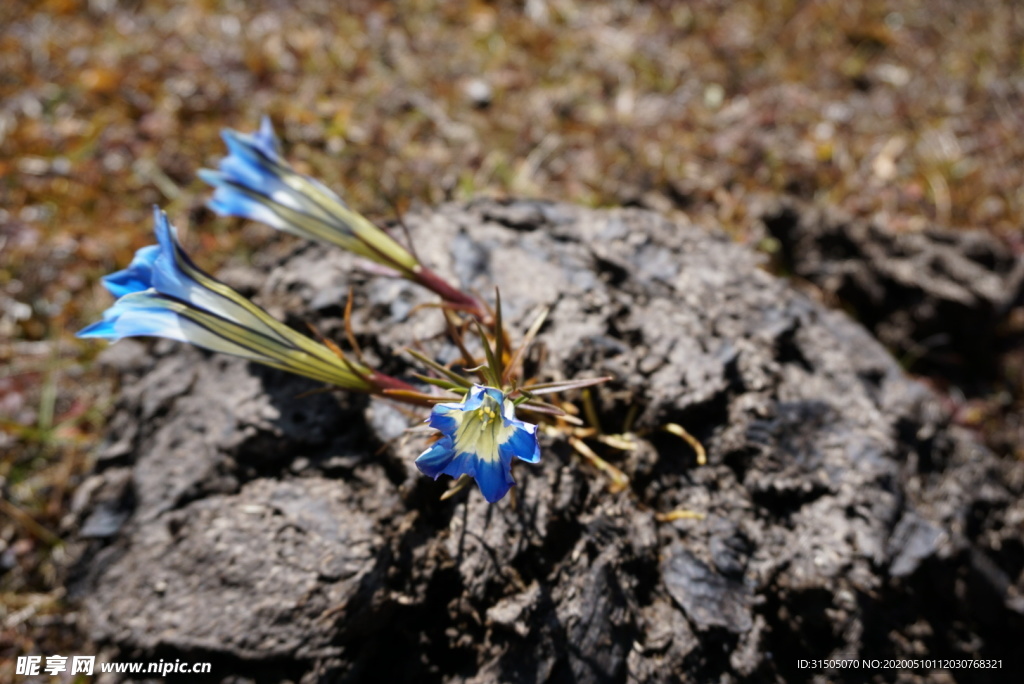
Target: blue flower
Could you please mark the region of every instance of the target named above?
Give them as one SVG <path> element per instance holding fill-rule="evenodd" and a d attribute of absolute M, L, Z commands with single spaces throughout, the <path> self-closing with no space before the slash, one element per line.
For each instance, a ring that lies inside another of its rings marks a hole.
<path fill-rule="evenodd" d="M 442 474 L 457 478 L 465 473 L 476 480 L 485 499 L 492 503 L 500 500 L 514 483 L 511 473 L 511 464 L 514 457 L 533 464 L 540 460 L 540 450 L 537 438 L 537 426 L 516 419 L 514 405 L 500 390 L 475 384 L 461 403 L 445 403 L 435 405 L 427 423 L 442 433 L 441 438 L 416 459 L 416 465 L 423 473 L 436 479 Z"/>
<path fill-rule="evenodd" d="M 338 356 L 328 348 L 286 326 L 230 288 L 196 267 L 178 242 L 175 230 L 163 212 L 157 209 L 153 213 L 158 244 L 140 249 L 128 268 L 103 278 L 104 285 L 118 299 L 104 314 L 102 320 L 80 331 L 77 337 L 116 340 L 126 337 L 143 336 L 163 337 L 190 343 L 210 350 L 247 358 L 260 363 L 351 389 L 369 390 L 373 372 Z"/>
<path fill-rule="evenodd" d="M 265 223 L 277 229 L 314 240 L 330 243 L 395 270 L 406 277 L 415 278 L 420 266 L 416 258 L 407 250 L 363 216 L 349 208 L 339 196 L 318 181 L 295 171 L 281 156 L 279 145 L 269 118 L 264 116 L 259 130 L 251 135 L 227 129 L 223 131 L 222 136 L 231 154 L 220 161 L 218 171 L 204 169 L 199 172 L 200 179 L 217 188 L 208 206 L 221 215 L 238 216 Z"/>
<path fill-rule="evenodd" d="M 138 250 L 136 254 L 128 268 L 103 277 L 102 282 L 110 293 L 117 297 L 147 289 L 151 286 L 153 275 L 153 265 L 161 251 L 160 245 L 151 245 Z"/>

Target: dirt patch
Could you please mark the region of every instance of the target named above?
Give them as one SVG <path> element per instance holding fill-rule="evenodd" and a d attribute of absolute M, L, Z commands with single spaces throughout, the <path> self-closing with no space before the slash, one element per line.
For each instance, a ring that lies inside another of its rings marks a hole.
<path fill-rule="evenodd" d="M 601 452 L 630 476 L 631 488 L 617 495 L 557 437 L 546 436 L 541 464 L 515 468 L 515 497 L 489 506 L 475 490 L 441 503 L 444 485 L 420 476 L 411 463 L 425 443 L 402 432 L 411 419 L 384 403 L 331 394 L 298 397 L 314 385 L 275 371 L 161 342 L 149 353 L 125 341 L 108 354 L 124 374 L 124 391 L 95 475 L 81 490 L 77 507 L 86 547 L 74 584 L 92 637 L 125 653 L 214 661 L 214 681 L 334 680 L 453 681 L 754 681 L 803 679 L 799 658 L 1001 657 L 1004 673 L 1024 671 L 1017 638 L 1023 627 L 1022 466 L 998 460 L 947 421 L 930 391 L 908 379 L 880 344 L 842 313 L 825 309 L 759 268 L 757 256 L 723 237 L 640 210 L 595 211 L 554 203 L 481 201 L 408 216 L 423 259 L 443 273 L 485 293 L 500 285 L 508 321 L 522 329 L 541 305 L 553 308 L 532 363 L 552 378 L 609 373 L 617 378 L 597 393 L 598 418 L 606 432 L 618 432 L 635 406 L 637 431 L 651 431 L 632 452 Z M 271 265 L 259 280 L 228 274 L 272 312 L 340 338 L 340 303 L 355 266 L 346 254 L 303 246 Z M 414 337 L 442 361 L 453 354 L 441 341 L 442 323 L 428 311 L 412 311 L 425 297 L 403 281 L 374 280 L 358 286 L 356 327 L 369 354 L 384 357 L 391 372 L 408 370 L 390 355 Z M 669 421 L 683 425 L 708 448 L 707 466 L 680 439 L 655 430 Z M 887 681 L 886 672 L 832 672 L 832 681 Z M 658 521 L 677 508 L 705 513 L 705 520 Z M 987 681 L 986 672 L 958 670 L 956 681 Z M 905 681 L 949 681 L 921 670 L 907 673 Z"/>
<path fill-rule="evenodd" d="M 787 272 L 812 282 L 829 298 L 845 307 L 915 372 L 938 376 L 972 394 L 989 389 L 999 373 L 1001 356 L 1021 343 L 1019 332 L 1012 336 L 1009 318 L 1014 307 L 1024 305 L 1024 261 L 990 233 L 982 231 L 954 231 L 935 228 L 919 231 L 896 232 L 837 210 L 786 201 L 767 210 L 762 218 L 769 233 L 779 241 L 781 264 Z"/>

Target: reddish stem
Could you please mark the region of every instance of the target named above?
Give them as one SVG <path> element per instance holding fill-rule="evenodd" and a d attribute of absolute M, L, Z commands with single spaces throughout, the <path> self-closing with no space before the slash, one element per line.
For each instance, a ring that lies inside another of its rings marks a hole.
<path fill-rule="evenodd" d="M 481 320 L 488 319 L 486 311 L 477 299 L 452 286 L 428 268 L 422 267 L 412 275 L 419 284 L 434 292 L 447 302 L 474 315 Z"/>
<path fill-rule="evenodd" d="M 397 378 L 382 373 L 378 371 L 371 371 L 367 378 L 378 390 L 395 390 L 418 391 L 415 387 Z"/>

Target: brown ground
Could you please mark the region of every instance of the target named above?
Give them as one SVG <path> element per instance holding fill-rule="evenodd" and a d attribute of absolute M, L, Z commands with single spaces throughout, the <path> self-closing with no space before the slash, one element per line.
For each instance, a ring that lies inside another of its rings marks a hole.
<path fill-rule="evenodd" d="M 5 679 L 13 655 L 57 639 L 69 607 L 61 603 L 62 521 L 104 419 L 113 388 L 90 367 L 100 345 L 77 343 L 71 335 L 110 304 L 96 278 L 127 263 L 134 249 L 150 242 L 149 210 L 155 202 L 169 211 L 202 266 L 245 261 L 270 235 L 264 228 L 216 218 L 202 207 L 208 193 L 194 174 L 224 153 L 217 136 L 223 125 L 252 130 L 263 112 L 273 117 L 290 158 L 343 192 L 351 204 L 374 218 L 390 218 L 416 201 L 430 203 L 485 194 L 539 196 L 592 205 L 638 204 L 722 223 L 740 240 L 772 246 L 750 216 L 758 197 L 781 193 L 839 208 L 902 231 L 937 225 L 989 230 L 1021 251 L 1024 202 L 1024 8 L 1012 0 L 901 2 L 717 2 L 673 3 L 534 1 L 524 3 L 360 2 L 343 14 L 330 2 L 53 2 L 5 4 L 0 13 L 0 472 L 0 679 Z M 947 388 L 962 421 L 985 430 L 996 449 L 1012 457 L 1022 366 L 1008 358 L 999 383 L 974 399 Z M 1007 327 L 1024 327 L 1023 311 Z"/>

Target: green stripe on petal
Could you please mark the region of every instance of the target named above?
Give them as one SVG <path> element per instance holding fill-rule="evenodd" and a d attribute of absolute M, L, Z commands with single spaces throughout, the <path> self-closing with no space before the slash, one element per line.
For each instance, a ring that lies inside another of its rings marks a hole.
<path fill-rule="evenodd" d="M 316 344 L 275 320 L 276 329 L 269 335 L 212 313 L 198 309 L 184 302 L 148 290 L 127 295 L 119 300 L 110 311 L 117 321 L 106 337 L 115 339 L 128 336 L 161 336 L 184 341 L 209 350 L 241 357 L 310 378 L 352 389 L 369 390 L 369 384 L 352 371 L 327 348 L 312 355 L 291 343 L 303 340 Z"/>
<path fill-rule="evenodd" d="M 259 133 L 248 135 L 228 130 L 223 135 L 231 154 L 220 162 L 220 171 L 201 170 L 199 177 L 217 189 L 209 206 L 219 213 L 238 216 L 266 222 L 276 228 L 314 240 L 330 243 L 410 276 L 419 271 L 419 264 L 416 258 L 390 236 L 360 214 L 350 209 L 338 195 L 316 180 L 298 173 L 276 153 L 277 142 L 268 120 L 264 120 Z"/>

